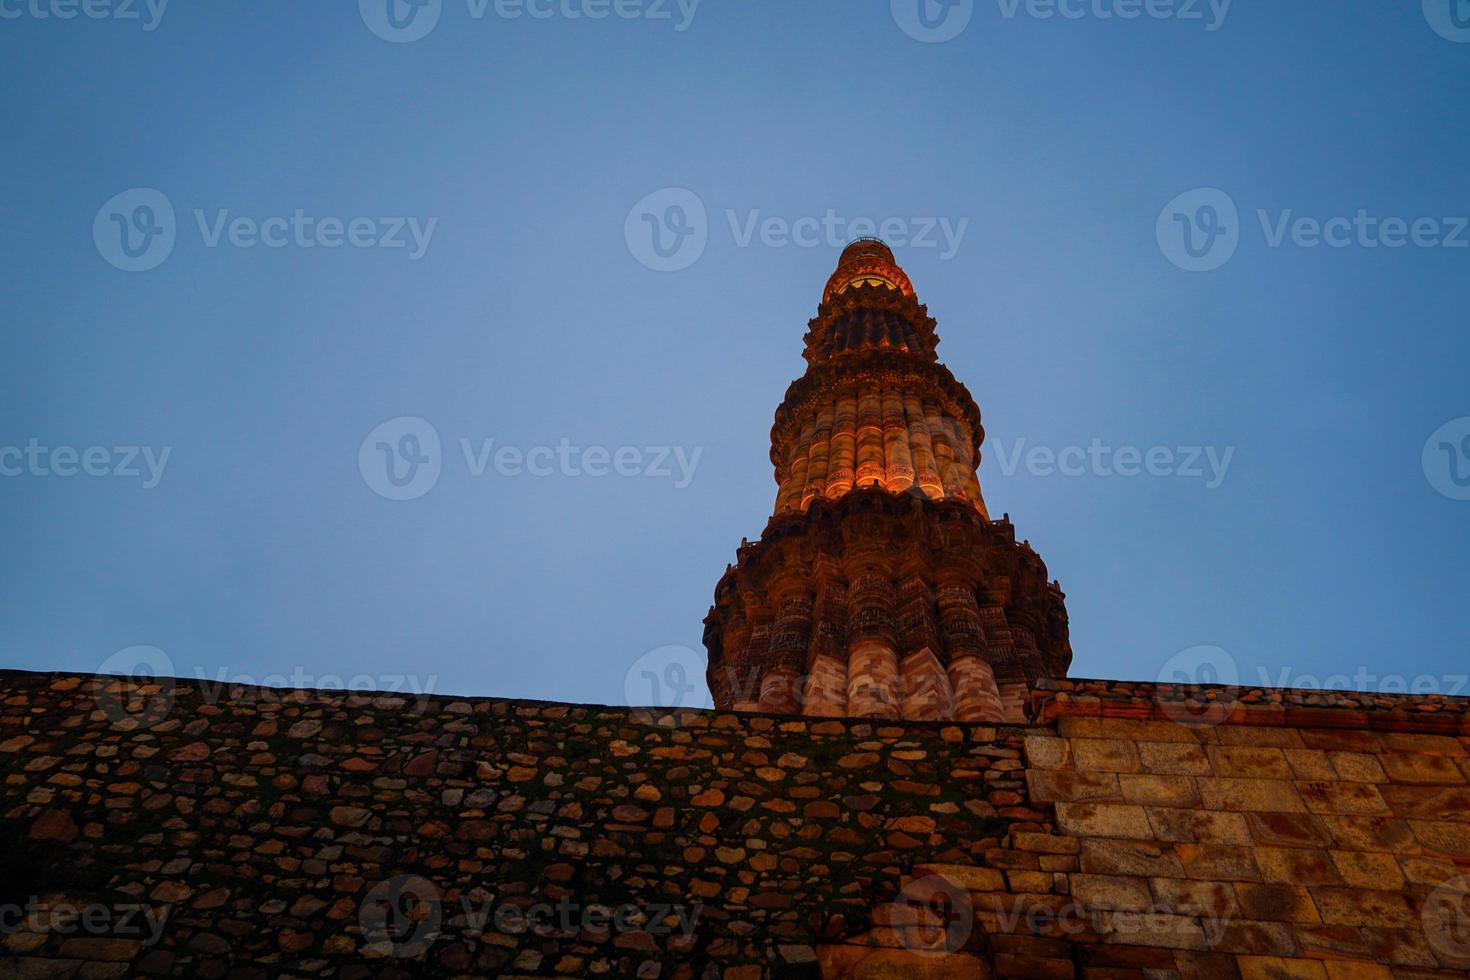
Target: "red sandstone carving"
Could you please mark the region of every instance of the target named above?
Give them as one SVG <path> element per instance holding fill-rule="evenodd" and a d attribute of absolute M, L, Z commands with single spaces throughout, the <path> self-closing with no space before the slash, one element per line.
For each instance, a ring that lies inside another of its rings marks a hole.
<path fill-rule="evenodd" d="M 1030 546 L 1017 543 L 1008 520 L 991 521 L 977 477 L 984 433 L 979 410 L 963 385 L 937 360 L 935 324 L 885 244 L 865 239 L 845 249 L 805 339 L 808 371 L 788 389 L 773 426 L 771 456 L 779 489 L 773 515 L 759 542 L 744 544 L 720 583 L 706 625 L 710 685 L 718 708 L 814 715 L 966 721 L 1020 720 L 1025 692 L 1040 679 L 1065 677 L 1071 658 L 1063 596 Z"/>

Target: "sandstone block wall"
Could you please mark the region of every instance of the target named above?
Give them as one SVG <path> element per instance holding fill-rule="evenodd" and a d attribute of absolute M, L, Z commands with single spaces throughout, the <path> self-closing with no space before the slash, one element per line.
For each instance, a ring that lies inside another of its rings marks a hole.
<path fill-rule="evenodd" d="M 656 711 L 505 701 L 271 690 L 0 673 L 0 861 L 0 976 L 406 976 L 804 977 L 1313 978 L 1464 977 L 1470 965 L 1470 731 L 1464 699 L 1369 697 L 1273 691 L 1188 691 L 1150 685 L 1060 681 L 1034 695 L 1031 725 L 980 726 Z"/>

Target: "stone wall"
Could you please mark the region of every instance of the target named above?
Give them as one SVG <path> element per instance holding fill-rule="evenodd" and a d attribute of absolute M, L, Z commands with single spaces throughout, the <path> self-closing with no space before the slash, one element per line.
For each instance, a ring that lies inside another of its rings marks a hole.
<path fill-rule="evenodd" d="M 1470 962 L 1470 799 L 1467 701 L 1064 681 L 1034 694 L 1032 725 L 895 724 L 690 711 L 663 712 L 526 702 L 312 692 L 4 672 L 0 677 L 1 976 L 330 976 L 881 977 L 1300 978 L 1463 977 Z"/>
<path fill-rule="evenodd" d="M 816 946 L 864 930 L 915 862 L 980 863 L 1013 826 L 1040 827 L 1043 815 L 1024 806 L 1020 729 L 945 726 L 881 726 L 854 720 L 786 719 L 705 712 L 657 712 L 525 702 L 212 688 L 183 681 L 144 688 L 119 679 L 9 673 L 0 675 L 0 750 L 5 776 L 0 811 L 6 833 L 3 902 L 120 909 L 143 906 L 165 921 L 159 940 L 50 929 L 32 919 L 2 939 L 11 971 L 42 976 L 43 959 L 67 964 L 65 975 L 277 976 L 554 975 L 622 977 L 816 975 Z M 536 929 L 515 912 L 541 905 Z"/>

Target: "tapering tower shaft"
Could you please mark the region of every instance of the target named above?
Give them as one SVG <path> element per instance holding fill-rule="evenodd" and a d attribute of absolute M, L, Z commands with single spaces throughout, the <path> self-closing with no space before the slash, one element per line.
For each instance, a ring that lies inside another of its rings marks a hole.
<path fill-rule="evenodd" d="M 1029 545 L 1017 543 L 1009 521 L 991 521 L 977 478 L 984 432 L 975 400 L 938 360 L 936 326 L 886 244 L 862 239 L 845 249 L 805 339 L 806 374 L 790 386 L 773 424 L 771 456 L 778 488 L 773 515 L 759 542 L 744 545 L 719 584 L 706 625 L 710 687 L 720 708 L 834 716 L 981 721 L 1018 718 L 1026 688 L 1041 676 L 1064 676 L 1071 659 L 1063 595 Z"/>

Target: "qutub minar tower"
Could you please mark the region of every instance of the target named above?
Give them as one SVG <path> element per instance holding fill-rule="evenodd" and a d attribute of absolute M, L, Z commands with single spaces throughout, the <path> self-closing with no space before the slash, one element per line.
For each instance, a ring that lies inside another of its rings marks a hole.
<path fill-rule="evenodd" d="M 776 413 L 770 454 L 779 488 L 773 514 L 758 542 L 744 542 L 720 582 L 706 623 L 707 677 L 717 708 L 795 714 L 918 720 L 1021 721 L 1027 691 L 1041 678 L 1064 678 L 1072 658 L 1063 594 L 1029 544 L 1017 541 L 1009 519 L 991 520 L 977 479 L 984 433 L 978 407 L 968 391 L 938 359 L 936 325 L 889 248 L 878 240 L 862 239 L 845 248 L 805 338 L 806 374 L 791 385 Z"/>

